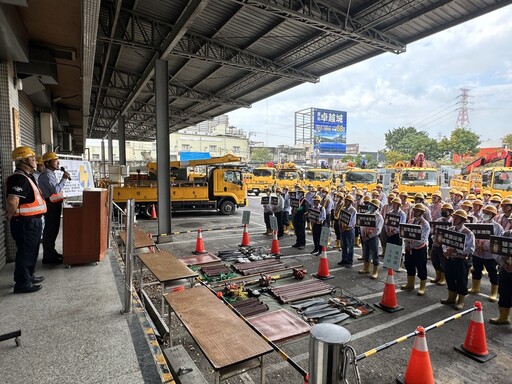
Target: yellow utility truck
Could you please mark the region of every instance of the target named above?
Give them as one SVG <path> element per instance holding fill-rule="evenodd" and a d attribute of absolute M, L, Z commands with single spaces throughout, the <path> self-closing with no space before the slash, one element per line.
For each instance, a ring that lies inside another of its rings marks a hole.
<path fill-rule="evenodd" d="M 286 163 L 282 165 L 278 163 L 277 170 L 275 186 L 282 188 L 287 187 L 291 189 L 296 185 L 294 184 L 300 184 L 301 180 L 301 175 L 300 171 L 294 163 L 290 162 Z"/>
<path fill-rule="evenodd" d="M 376 170 L 369 169 L 355 168 L 349 168 L 343 175 L 343 180 L 342 185 L 349 189 L 355 186 L 358 189 L 362 189 L 366 188 L 369 192 L 376 188 L 378 175 Z"/>
<path fill-rule="evenodd" d="M 232 215 L 238 207 L 243 207 L 247 205 L 247 188 L 243 181 L 242 171 L 239 167 L 226 164 L 232 162 L 240 162 L 240 158 L 229 154 L 224 156 L 209 159 L 193 160 L 186 162 L 171 162 L 170 165 L 173 175 L 171 182 L 171 206 L 173 211 L 184 210 L 218 210 L 222 215 Z M 119 205 L 124 205 L 128 199 L 135 199 L 135 207 L 136 213 L 151 216 L 152 206 L 158 204 L 156 179 L 151 185 L 126 185 L 113 187 L 113 200 Z M 205 177 L 195 177 L 191 180 L 188 176 L 187 167 L 205 166 Z M 156 163 L 149 163 L 146 168 L 154 174 L 157 170 Z"/>
<path fill-rule="evenodd" d="M 247 174 L 246 179 L 247 189 L 248 193 L 253 193 L 257 196 L 262 192 L 267 189 L 272 190 L 274 186 L 276 174 L 276 169 L 272 167 L 264 166 L 254 168 L 251 174 Z"/>
<path fill-rule="evenodd" d="M 311 168 L 313 169 L 309 169 L 304 173 L 303 182 L 306 186 L 312 184 L 315 188 L 320 185 L 320 186 L 330 188 L 333 183 L 333 171 L 329 169 L 315 168 Z"/>

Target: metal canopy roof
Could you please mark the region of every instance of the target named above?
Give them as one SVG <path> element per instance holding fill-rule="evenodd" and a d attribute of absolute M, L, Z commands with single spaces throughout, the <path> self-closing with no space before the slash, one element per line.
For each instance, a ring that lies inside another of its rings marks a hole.
<path fill-rule="evenodd" d="M 87 138 L 105 138 L 109 131 L 117 133 L 117 118 L 121 114 L 125 115 L 126 140 L 155 140 L 154 88 L 153 84 L 154 64 L 157 59 L 165 59 L 169 61 L 170 133 L 239 108 L 248 108 L 253 103 L 305 82 L 316 83 L 321 76 L 385 52 L 396 54 L 404 53 L 409 43 L 512 3 L 512 1 L 485 0 L 260 0 L 102 0 L 100 9 L 88 123 Z"/>

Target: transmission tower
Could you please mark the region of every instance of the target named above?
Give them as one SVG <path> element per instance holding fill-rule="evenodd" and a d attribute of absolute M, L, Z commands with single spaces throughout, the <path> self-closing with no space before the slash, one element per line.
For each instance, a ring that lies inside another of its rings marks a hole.
<path fill-rule="evenodd" d="M 468 105 L 469 93 L 469 89 L 461 88 L 461 93 L 458 97 L 460 100 L 456 103 L 459 105 L 456 126 L 455 128 L 460 128 L 467 129 L 469 128 Z"/>

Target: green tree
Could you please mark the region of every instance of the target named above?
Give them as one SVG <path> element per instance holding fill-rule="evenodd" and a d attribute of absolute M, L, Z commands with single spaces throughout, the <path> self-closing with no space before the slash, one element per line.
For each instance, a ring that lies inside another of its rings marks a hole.
<path fill-rule="evenodd" d="M 401 152 L 390 150 L 389 150 L 385 152 L 386 165 L 393 165 L 397 163 L 399 161 L 405 161 L 406 158 L 407 160 L 408 155 Z"/>
<path fill-rule="evenodd" d="M 448 142 L 451 153 L 456 154 L 461 156 L 466 155 L 470 156 L 474 155 L 478 152 L 479 148 L 478 147 L 481 142 L 479 136 L 470 130 L 460 127 L 452 131 L 450 138 Z"/>
<path fill-rule="evenodd" d="M 418 131 L 413 127 L 400 127 L 389 131 L 385 135 L 386 147 L 393 152 L 394 157 L 398 152 L 405 156 L 399 160 L 408 161 L 415 157 L 418 152 L 424 153 L 427 160 L 435 161 L 441 157 L 442 153 L 436 140 L 429 137 L 427 133 L 423 131 Z"/>
<path fill-rule="evenodd" d="M 253 148 L 251 152 L 251 161 L 256 162 L 263 163 L 268 162 L 272 160 L 272 155 L 269 150 L 268 148 L 259 147 L 257 148 Z"/>
<path fill-rule="evenodd" d="M 512 149 L 512 134 L 506 134 L 502 140 L 502 144 L 508 148 L 508 149 Z"/>

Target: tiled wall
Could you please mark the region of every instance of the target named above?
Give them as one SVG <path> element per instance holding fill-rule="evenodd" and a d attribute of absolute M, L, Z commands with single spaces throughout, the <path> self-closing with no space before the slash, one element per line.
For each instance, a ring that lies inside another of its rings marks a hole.
<path fill-rule="evenodd" d="M 14 164 L 11 157 L 11 153 L 14 146 L 12 119 L 12 108 L 16 108 L 19 112 L 18 91 L 14 85 L 14 70 L 13 63 L 8 61 L 0 60 L 0 162 L 2 178 L 2 186 L 4 186 L 6 177 L 12 174 L 14 168 Z M 0 230 L 4 236 L 0 236 L 1 241 L 0 246 L 0 269 L 6 261 L 13 261 L 15 257 L 16 248 L 9 231 L 9 226 L 2 223 L 0 226 Z M 2 212 L 5 210 L 4 193 L 0 194 L 0 208 Z"/>

